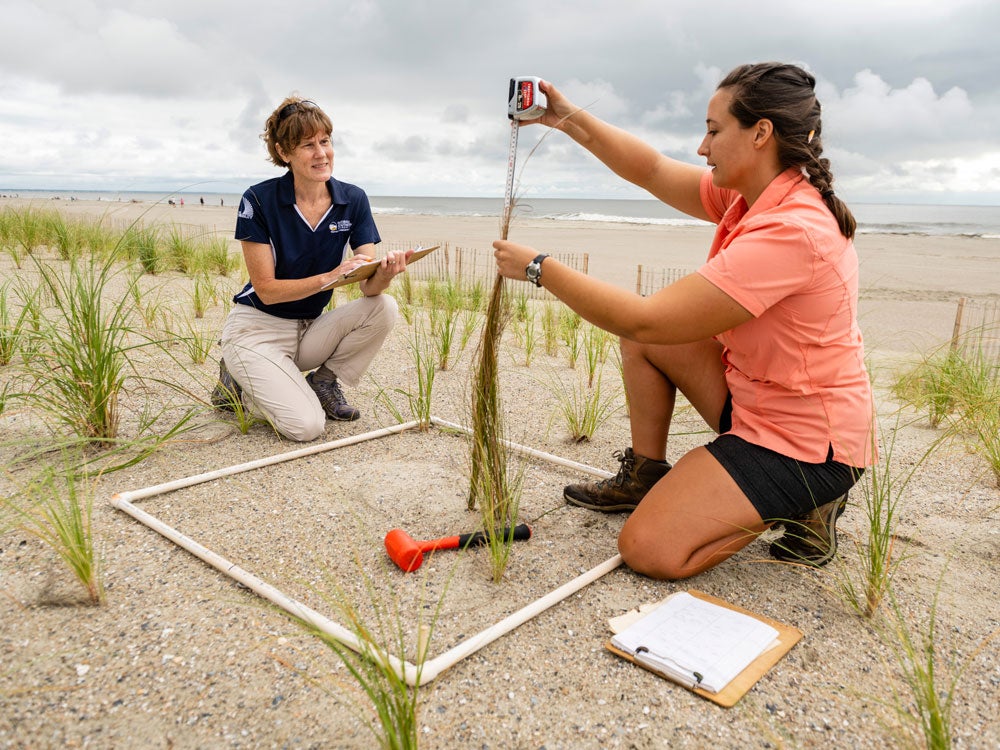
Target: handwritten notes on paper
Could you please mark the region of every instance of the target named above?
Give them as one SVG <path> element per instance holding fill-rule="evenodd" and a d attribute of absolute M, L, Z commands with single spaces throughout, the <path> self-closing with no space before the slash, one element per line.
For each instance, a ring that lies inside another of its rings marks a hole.
<path fill-rule="evenodd" d="M 779 634 L 775 628 L 753 617 L 693 596 L 685 592 L 677 592 L 613 636 L 611 642 L 615 647 L 628 654 L 641 664 L 689 687 L 699 687 L 710 692 L 719 692 L 752 662 L 775 642 Z"/>

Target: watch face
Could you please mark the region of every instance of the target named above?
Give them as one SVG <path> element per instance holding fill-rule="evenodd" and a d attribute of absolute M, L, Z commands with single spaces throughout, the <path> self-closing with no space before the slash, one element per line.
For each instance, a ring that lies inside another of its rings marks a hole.
<path fill-rule="evenodd" d="M 526 267 L 526 275 L 528 280 L 533 281 L 537 280 L 539 277 L 540 268 L 540 264 L 533 262 Z"/>

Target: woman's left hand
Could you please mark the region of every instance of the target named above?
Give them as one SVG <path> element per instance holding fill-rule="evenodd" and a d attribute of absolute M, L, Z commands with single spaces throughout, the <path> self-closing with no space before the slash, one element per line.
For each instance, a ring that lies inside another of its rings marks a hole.
<path fill-rule="evenodd" d="M 528 265 L 539 253 L 532 247 L 505 240 L 497 240 L 492 244 L 495 249 L 494 256 L 496 260 L 498 273 L 504 277 L 516 280 L 526 280 L 525 270 Z"/>
<path fill-rule="evenodd" d="M 406 270 L 407 261 L 414 251 L 412 250 L 390 252 L 380 260 L 377 270 L 371 277 L 361 282 L 361 291 L 367 296 L 381 294 L 390 284 L 393 278 Z"/>
<path fill-rule="evenodd" d="M 381 277 L 384 281 L 389 282 L 397 275 L 405 271 L 406 267 L 406 263 L 413 250 L 409 250 L 398 252 L 390 252 L 382 259 L 379 267 L 376 272 L 376 275 Z"/>

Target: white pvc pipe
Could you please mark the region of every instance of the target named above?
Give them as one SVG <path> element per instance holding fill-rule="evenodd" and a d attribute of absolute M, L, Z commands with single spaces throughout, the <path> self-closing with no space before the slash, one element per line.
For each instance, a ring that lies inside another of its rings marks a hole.
<path fill-rule="evenodd" d="M 409 422 L 365 433 L 251 461 L 244 463 L 132 491 L 117 493 L 112 496 L 112 503 L 117 498 L 131 502 L 228 476 L 339 448 L 412 429 L 420 425 L 418 421 Z"/>
<path fill-rule="evenodd" d="M 420 684 L 430 682 L 446 669 L 504 635 L 618 567 L 622 564 L 622 557 L 617 554 L 611 558 L 546 595 L 505 618 L 499 622 L 462 642 L 437 657 L 426 662 L 420 675 Z"/>
<path fill-rule="evenodd" d="M 500 621 L 425 663 L 419 671 L 415 665 L 382 651 L 375 645 L 359 640 L 354 633 L 298 601 L 134 505 L 130 501 L 146 498 L 220 478 L 397 433 L 420 426 L 418 420 L 265 458 L 137 490 L 115 493 L 110 500 L 113 505 L 226 575 L 241 583 L 255 593 L 353 650 L 390 667 L 411 686 L 427 684 L 445 670 L 621 565 L 621 555 L 616 555 Z M 521 453 L 559 465 L 599 476 L 612 476 L 608 472 L 508 441 L 503 441 L 504 445 Z M 470 428 L 431 416 L 431 424 L 470 434 Z"/>
<path fill-rule="evenodd" d="M 389 654 L 384 656 L 371 645 L 362 641 L 352 632 L 283 592 L 124 499 L 116 494 L 113 505 L 221 572 L 237 581 L 290 614 L 355 651 L 380 662 L 385 657 L 392 669 L 410 685 L 426 685 L 448 668 L 523 624 L 621 565 L 621 556 L 617 555 L 556 589 L 433 659 L 426 661 L 419 673 L 416 665 Z"/>
<path fill-rule="evenodd" d="M 281 591 L 189 537 L 135 506 L 119 494 L 112 499 L 113 505 L 226 575 L 241 583 L 258 595 L 341 643 L 371 659 L 384 663 L 383 656 L 374 645 L 361 641 L 354 633 L 317 612 L 308 606 L 286 595 Z M 413 664 L 404 662 L 389 653 L 385 655 L 393 670 L 411 685 L 417 684 L 417 670 Z"/>
<path fill-rule="evenodd" d="M 526 455 L 544 460 L 551 463 L 601 477 L 612 477 L 613 473 L 567 459 L 503 439 L 502 444 L 510 448 Z M 432 416 L 430 419 L 432 424 L 468 434 L 473 432 L 470 428 Z"/>

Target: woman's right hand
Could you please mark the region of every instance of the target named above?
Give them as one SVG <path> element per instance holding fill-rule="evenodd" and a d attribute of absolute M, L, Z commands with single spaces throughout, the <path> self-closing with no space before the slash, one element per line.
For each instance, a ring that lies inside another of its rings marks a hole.
<path fill-rule="evenodd" d="M 521 125 L 529 125 L 533 123 L 541 123 L 551 128 L 562 129 L 567 119 L 581 108 L 571 102 L 551 83 L 544 79 L 540 81 L 539 88 L 547 96 L 547 103 L 545 111 L 541 117 L 534 119 L 521 121 Z"/>
<path fill-rule="evenodd" d="M 342 263 L 328 273 L 336 279 L 355 270 L 359 267 L 373 261 L 373 257 L 369 255 L 356 253 L 342 262 Z"/>

